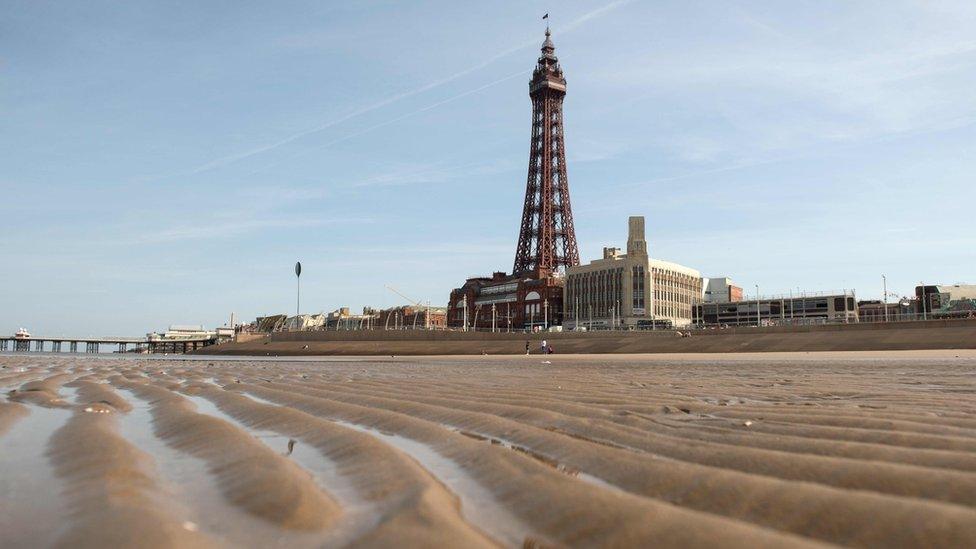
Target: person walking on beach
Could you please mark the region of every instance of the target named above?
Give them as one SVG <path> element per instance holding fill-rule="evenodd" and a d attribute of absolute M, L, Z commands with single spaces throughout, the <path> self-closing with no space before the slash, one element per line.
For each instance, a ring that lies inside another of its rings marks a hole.
<path fill-rule="evenodd" d="M 542 340 L 540 350 L 541 354 L 546 354 L 547 350 L 547 344 L 546 340 Z"/>
<path fill-rule="evenodd" d="M 530 342 L 527 340 L 525 344 L 525 354 L 528 355 L 530 354 Z"/>
<path fill-rule="evenodd" d="M 553 355 L 553 348 L 550 343 L 547 348 L 547 354 L 551 355 L 552 353 Z"/>

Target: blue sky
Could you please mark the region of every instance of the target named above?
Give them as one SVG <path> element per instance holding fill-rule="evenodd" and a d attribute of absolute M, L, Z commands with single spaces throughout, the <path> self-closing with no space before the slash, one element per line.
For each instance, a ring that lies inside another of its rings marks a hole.
<path fill-rule="evenodd" d="M 907 294 L 916 283 L 976 282 L 976 34 L 976 2 L 847 1 L 385 2 L 1 2 L 0 7 L 0 286 L 0 333 L 26 326 L 36 334 L 138 334 L 174 323 L 223 324 L 232 311 L 242 318 L 294 310 L 294 261 L 303 262 L 303 311 L 401 304 L 387 284 L 418 300 L 440 303 L 468 276 L 512 269 L 527 167 L 530 105 L 527 84 L 543 35 L 542 13 L 550 12 L 554 41 L 569 84 L 564 110 L 570 186 L 582 259 L 596 259 L 602 246 L 624 244 L 627 215 L 645 215 L 651 255 L 736 280 L 748 293 L 855 288 L 861 298 L 880 298 L 882 273 L 894 291 Z"/>

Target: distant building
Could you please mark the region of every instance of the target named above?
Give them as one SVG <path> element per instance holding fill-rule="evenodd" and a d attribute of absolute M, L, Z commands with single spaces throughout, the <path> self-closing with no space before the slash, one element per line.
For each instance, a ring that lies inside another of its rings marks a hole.
<path fill-rule="evenodd" d="M 447 323 L 452 327 L 504 330 L 528 328 L 542 328 L 560 324 L 562 320 L 563 276 L 557 272 L 538 269 L 532 272 L 513 275 L 497 272 L 490 277 L 471 277 L 460 287 L 450 293 Z"/>
<path fill-rule="evenodd" d="M 673 263 L 648 257 L 643 216 L 629 217 L 629 230 L 626 254 L 621 254 L 620 249 L 611 247 L 604 248 L 603 257 L 588 264 L 569 267 L 566 272 L 563 326 L 567 329 L 586 328 L 590 329 L 641 328 L 684 326 L 691 323 L 694 304 L 701 298 L 702 280 L 699 271 Z"/>
<path fill-rule="evenodd" d="M 743 296 L 742 288 L 736 285 L 728 277 L 713 277 L 704 279 L 702 298 L 701 301 L 705 303 L 720 302 L 734 302 L 741 301 Z"/>
<path fill-rule="evenodd" d="M 326 315 L 322 313 L 317 314 L 306 314 L 289 317 L 286 320 L 282 329 L 290 331 L 306 331 L 320 328 L 325 325 Z"/>
<path fill-rule="evenodd" d="M 880 300 L 866 300 L 857 302 L 858 310 L 858 322 L 877 322 L 907 320 L 912 319 L 916 316 L 911 302 L 906 299 L 900 301 L 884 303 Z M 887 308 L 887 315 L 885 311 Z"/>
<path fill-rule="evenodd" d="M 268 333 L 283 330 L 288 315 L 280 314 L 278 315 L 272 315 L 264 317 L 257 317 L 254 323 L 254 331 L 257 332 Z"/>
<path fill-rule="evenodd" d="M 957 285 L 933 285 L 917 286 L 915 290 L 917 308 L 917 312 L 931 318 L 947 318 L 976 316 L 976 285 L 955 284 Z"/>
<path fill-rule="evenodd" d="M 220 343 L 233 340 L 235 336 L 235 328 L 226 326 L 224 327 L 219 327 L 215 330 L 217 342 Z"/>
<path fill-rule="evenodd" d="M 379 311 L 376 325 L 376 329 L 430 329 L 443 328 L 447 326 L 447 308 L 442 307 L 411 305 L 392 308 Z"/>
<path fill-rule="evenodd" d="M 369 307 L 364 308 L 362 314 L 352 314 L 349 307 L 341 307 L 341 308 L 327 314 L 323 327 L 326 330 L 354 330 L 375 328 L 379 315 Z"/>
<path fill-rule="evenodd" d="M 858 322 L 858 308 L 853 291 L 845 291 L 837 294 L 802 294 L 796 297 L 792 296 L 763 297 L 759 299 L 747 299 L 736 302 L 722 302 L 702 303 L 696 306 L 695 323 L 705 325 L 746 325 L 807 324 L 835 322 Z"/>
<path fill-rule="evenodd" d="M 217 331 L 213 330 L 207 330 L 203 325 L 170 325 L 168 329 L 163 333 L 155 332 L 147 334 L 147 340 L 151 342 L 157 342 L 164 341 L 168 342 L 186 340 L 193 340 L 217 338 Z"/>

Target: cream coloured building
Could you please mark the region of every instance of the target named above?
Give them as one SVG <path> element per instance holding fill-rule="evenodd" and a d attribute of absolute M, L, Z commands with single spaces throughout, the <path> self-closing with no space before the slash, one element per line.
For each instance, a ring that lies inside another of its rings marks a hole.
<path fill-rule="evenodd" d="M 703 279 L 698 271 L 675 263 L 650 258 L 647 251 L 643 216 L 631 216 L 629 220 L 629 231 L 626 255 L 617 248 L 604 248 L 603 258 L 584 265 L 569 267 L 566 272 L 563 325 L 567 330 L 582 327 L 590 329 L 681 327 L 691 323 L 694 307 L 700 299 Z"/>

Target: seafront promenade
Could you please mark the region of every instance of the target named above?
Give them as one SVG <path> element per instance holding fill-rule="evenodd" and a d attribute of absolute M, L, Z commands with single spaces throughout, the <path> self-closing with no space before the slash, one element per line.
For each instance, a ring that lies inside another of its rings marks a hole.
<path fill-rule="evenodd" d="M 505 333 L 413 330 L 383 331 L 312 331 L 278 332 L 265 335 L 251 334 L 232 342 L 197 350 L 202 354 L 269 356 L 329 355 L 441 355 L 524 354 L 527 340 L 532 353 L 538 352 L 540 342 L 545 339 L 557 354 L 644 353 L 716 353 L 910 350 L 929 349 L 976 349 L 976 319 L 909 322 L 777 327 L 741 327 L 722 330 L 615 332 L 582 332 Z"/>

